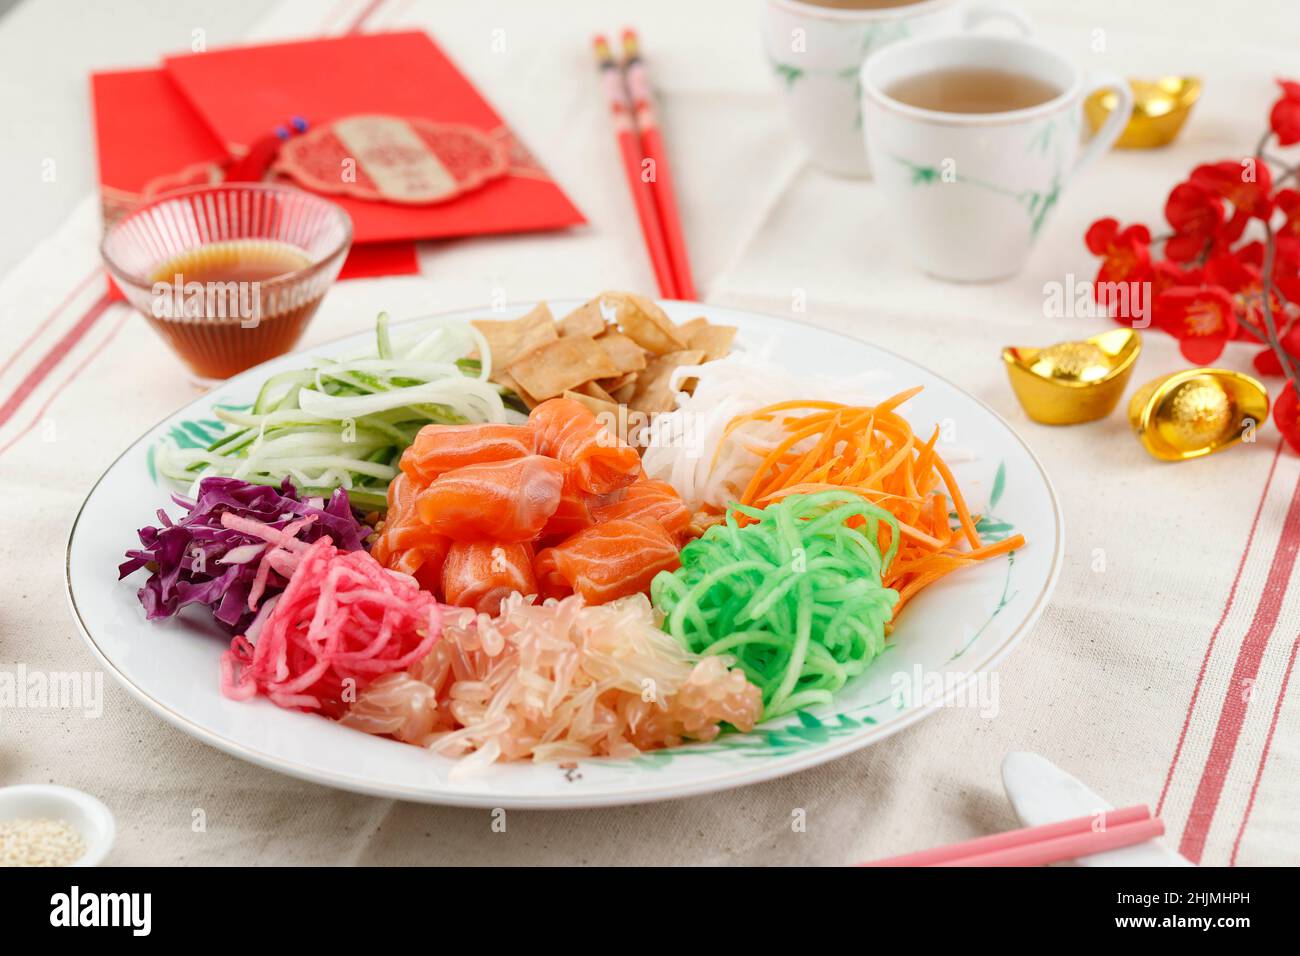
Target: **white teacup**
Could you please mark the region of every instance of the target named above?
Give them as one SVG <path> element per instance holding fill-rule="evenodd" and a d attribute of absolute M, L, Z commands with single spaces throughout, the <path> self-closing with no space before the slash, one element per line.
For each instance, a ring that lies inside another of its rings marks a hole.
<path fill-rule="evenodd" d="M 1024 266 L 1035 239 L 1070 177 L 1089 161 L 1112 146 L 1131 114 L 1132 97 L 1128 84 L 1117 76 L 1101 75 L 1086 80 L 1081 70 L 1052 50 L 1030 39 L 966 34 L 904 41 L 872 57 L 860 70 L 865 138 L 877 183 L 886 193 L 898 234 L 922 269 L 936 276 L 957 281 L 988 281 L 1013 275 Z M 886 92 L 902 81 L 937 71 L 968 68 L 992 69 L 1031 77 L 1061 92 L 1040 105 L 1005 112 L 963 113 L 925 109 L 899 102 Z M 1082 104 L 1089 93 L 1112 88 L 1119 102 L 1103 126 L 1085 146 L 1081 142 Z"/>
<path fill-rule="evenodd" d="M 798 0 L 766 0 L 763 30 L 765 48 L 792 125 L 809 150 L 814 163 L 833 174 L 868 177 L 870 169 L 863 144 L 859 89 L 859 69 L 866 58 L 885 46 L 910 38 L 946 34 L 971 29 L 988 20 L 1006 19 L 1023 33 L 1031 32 L 1027 21 L 1013 6 L 995 1 L 972 3 L 968 0 L 917 0 L 897 6 L 865 8 L 834 7 Z"/>

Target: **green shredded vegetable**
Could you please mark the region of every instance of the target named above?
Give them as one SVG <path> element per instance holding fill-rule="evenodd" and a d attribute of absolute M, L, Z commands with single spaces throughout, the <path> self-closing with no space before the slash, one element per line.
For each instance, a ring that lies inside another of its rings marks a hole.
<path fill-rule="evenodd" d="M 681 568 L 656 575 L 650 588 L 654 605 L 664 616 L 663 627 L 687 648 L 702 655 L 730 654 L 762 692 L 766 719 L 830 700 L 832 695 L 865 669 L 884 648 L 884 633 L 899 594 L 881 584 L 881 575 L 896 553 L 900 530 L 893 515 L 849 491 L 829 491 L 810 495 L 793 495 L 762 509 L 733 505 L 724 524 L 715 526 L 681 550 Z M 881 522 L 892 528 L 889 550 L 882 556 L 877 543 Z M 742 527 L 736 513 L 753 520 Z"/>
<path fill-rule="evenodd" d="M 366 510 L 384 508 L 388 482 L 397 474 L 399 457 L 421 428 L 430 423 L 501 422 L 512 418 L 501 387 L 490 382 L 491 356 L 487 341 L 467 323 L 440 322 L 399 343 L 390 332 L 387 313 L 379 314 L 373 352 L 346 360 L 317 359 L 307 368 L 279 373 L 266 380 L 251 407 L 216 406 L 212 414 L 226 430 L 205 445 L 168 436 L 153 450 L 156 473 L 179 485 L 193 488 L 201 478 L 215 476 L 236 477 L 252 483 L 278 486 L 285 477 L 291 478 L 302 496 L 329 496 L 338 486 L 346 489 L 354 506 Z"/>

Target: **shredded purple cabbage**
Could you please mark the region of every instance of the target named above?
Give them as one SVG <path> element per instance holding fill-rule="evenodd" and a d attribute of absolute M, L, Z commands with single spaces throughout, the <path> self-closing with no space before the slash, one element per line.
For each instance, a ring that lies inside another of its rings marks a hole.
<path fill-rule="evenodd" d="M 312 514 L 316 519 L 301 530 L 297 537 L 308 544 L 328 535 L 339 550 L 360 550 L 371 529 L 356 519 L 344 489 L 337 489 L 323 508 L 321 500 L 301 500 L 287 477 L 279 489 L 222 476 L 202 479 L 195 502 L 175 494 L 173 500 L 189 512 L 175 523 L 159 508 L 160 527 L 145 527 L 138 532 L 142 548 L 126 552 L 127 561 L 119 565 L 119 580 L 145 566 L 152 573 L 137 594 L 149 620 L 168 618 L 190 604 L 210 606 L 217 620 L 232 633 L 242 633 L 256 615 L 248 607 L 249 592 L 267 542 L 222 526 L 221 515 L 227 511 L 281 528 L 293 521 Z M 265 598 L 282 592 L 288 580 L 271 569 Z M 232 556 L 236 563 L 223 563 L 221 559 L 240 547 Z"/>

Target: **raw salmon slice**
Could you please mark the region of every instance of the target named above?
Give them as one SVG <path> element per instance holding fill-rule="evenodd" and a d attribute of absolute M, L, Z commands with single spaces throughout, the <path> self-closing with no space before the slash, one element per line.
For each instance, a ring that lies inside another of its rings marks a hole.
<path fill-rule="evenodd" d="M 556 565 L 554 548 L 545 548 L 537 553 L 533 563 L 533 570 L 538 589 L 538 594 L 540 599 L 554 598 L 561 599 L 573 594 L 573 588 L 560 573 Z"/>
<path fill-rule="evenodd" d="M 541 534 L 541 540 L 547 544 L 562 541 L 593 524 L 594 520 L 589 495 L 580 488 L 576 481 L 576 470 L 567 467 L 559 505 L 547 522 Z"/>
<path fill-rule="evenodd" d="M 558 545 L 539 554 L 537 563 L 545 569 L 553 562 L 556 572 L 572 589 L 589 603 L 602 604 L 627 595 L 648 591 L 651 579 L 660 571 L 679 567 L 679 551 L 672 536 L 659 525 L 647 520 L 617 519 L 594 525 Z"/>
<path fill-rule="evenodd" d="M 430 424 L 421 429 L 414 441 L 401 456 L 400 468 L 421 485 L 426 485 L 444 473 L 467 465 L 520 458 L 536 453 L 536 436 L 529 425 L 489 424 L 448 425 Z"/>
<path fill-rule="evenodd" d="M 656 480 L 638 480 L 619 493 L 592 506 L 592 518 L 598 523 L 621 519 L 637 520 L 648 519 L 660 525 L 671 535 L 676 536 L 684 532 L 690 523 L 691 515 L 676 490 L 667 482 Z"/>
<path fill-rule="evenodd" d="M 530 414 L 529 422 L 537 433 L 537 453 L 552 457 L 575 469 L 575 480 L 580 488 L 588 493 L 602 495 L 631 483 L 641 475 L 641 461 L 636 451 L 603 426 L 591 411 L 573 399 L 557 398 L 540 403 Z"/>
<path fill-rule="evenodd" d="M 443 474 L 418 495 L 416 506 L 421 518 L 433 533 L 445 535 L 455 541 L 492 540 L 510 543 L 528 541 L 536 538 L 559 505 L 565 468 L 557 461 L 537 454 L 511 460 L 468 465 Z"/>
<path fill-rule="evenodd" d="M 538 587 L 532 567 L 533 555 L 532 547 L 525 543 L 478 542 L 454 542 L 449 549 L 442 571 L 442 589 L 445 603 L 472 608 L 481 613 L 497 614 L 502 600 L 516 591 L 524 595 L 538 594 Z"/>
<path fill-rule="evenodd" d="M 387 495 L 388 508 L 380 533 L 371 548 L 371 553 L 382 566 L 414 576 L 422 589 L 437 594 L 441 586 L 442 567 L 450 542 L 447 537 L 434 533 L 419 517 L 414 503 L 420 489 L 404 474 L 399 474 L 390 482 Z"/>

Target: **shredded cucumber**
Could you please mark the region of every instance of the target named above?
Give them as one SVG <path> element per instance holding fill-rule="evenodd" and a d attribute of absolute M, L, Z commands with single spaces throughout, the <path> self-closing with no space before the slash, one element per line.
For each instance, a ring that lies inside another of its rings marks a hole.
<path fill-rule="evenodd" d="M 499 422 L 517 420 L 517 413 L 503 401 L 502 389 L 488 380 L 492 361 L 486 340 L 470 325 L 440 321 L 399 342 L 392 334 L 386 312 L 377 318 L 374 351 L 343 360 L 315 359 L 308 367 L 269 376 L 249 408 L 217 406 L 212 413 L 228 430 L 204 448 L 185 447 L 168 437 L 154 450 L 157 473 L 192 492 L 202 477 L 229 476 L 257 484 L 276 485 L 290 477 L 302 496 L 327 496 L 337 487 L 345 488 L 354 506 L 367 510 L 384 507 L 388 482 L 397 474 L 399 457 L 421 428 L 431 423 Z"/>

